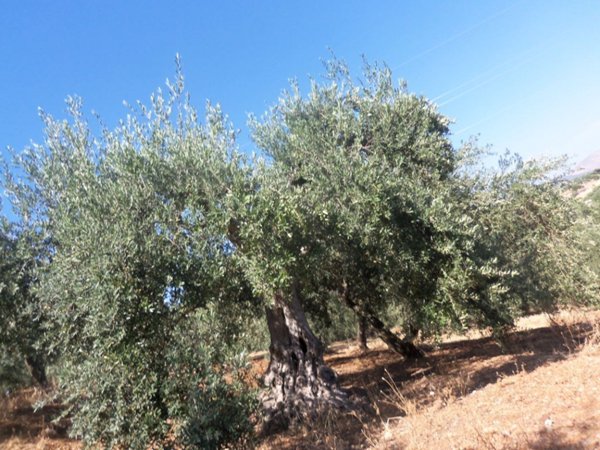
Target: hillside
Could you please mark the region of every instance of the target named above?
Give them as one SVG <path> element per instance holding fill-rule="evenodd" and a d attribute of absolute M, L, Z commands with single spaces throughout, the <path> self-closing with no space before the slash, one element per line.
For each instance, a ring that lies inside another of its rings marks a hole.
<path fill-rule="evenodd" d="M 318 426 L 263 437 L 255 445 L 261 449 L 439 449 L 518 449 L 522 448 L 557 449 L 600 448 L 600 379 L 595 375 L 600 364 L 600 311 L 574 311 L 551 316 L 537 315 L 522 319 L 502 346 L 484 333 L 472 333 L 468 336 L 446 336 L 441 343 L 424 345 L 428 350 L 427 359 L 409 364 L 391 352 L 378 340 L 370 340 L 370 351 L 363 355 L 353 343 L 343 342 L 332 345 L 326 359 L 338 373 L 343 386 L 350 391 L 355 399 L 364 401 L 362 410 L 323 416 Z M 64 426 L 51 424 L 61 405 L 50 405 L 36 412 L 34 402 L 44 395 L 29 389 L 0 399 L 0 449 L 79 449 L 81 443 L 66 438 Z M 254 374 L 260 375 L 268 362 L 259 358 L 254 364 Z"/>
<path fill-rule="evenodd" d="M 588 173 L 600 169 L 600 150 L 590 154 L 577 164 L 576 173 Z"/>
<path fill-rule="evenodd" d="M 463 395 L 444 404 L 432 405 L 392 422 L 386 427 L 375 448 L 438 449 L 571 449 L 600 448 L 600 382 L 595 375 L 600 364 L 600 353 L 596 334 L 593 341 L 589 341 L 580 352 L 570 351 L 536 352 L 516 358 L 514 362 L 514 373 L 499 377 L 496 382 L 479 389 L 466 389 Z M 568 332 L 565 337 L 568 341 L 571 337 Z"/>
<path fill-rule="evenodd" d="M 325 417 L 323 426 L 267 438 L 260 449 L 328 449 L 375 448 L 379 449 L 538 448 L 597 448 L 600 444 L 600 404 L 597 399 L 600 391 L 600 380 L 593 376 L 600 364 L 599 327 L 600 313 L 565 312 L 553 317 L 538 315 L 523 319 L 503 347 L 488 336 L 473 333 L 469 338 L 448 335 L 443 342 L 431 348 L 426 361 L 407 364 L 384 348 L 380 342 L 373 342 L 369 353 L 361 357 L 354 345 L 338 346 L 327 359 L 340 375 L 344 387 L 368 398 L 373 409 L 371 417 L 351 413 L 341 418 Z M 367 386 L 363 392 L 356 386 Z"/>
<path fill-rule="evenodd" d="M 595 351 L 571 356 L 565 360 L 549 358 L 548 365 L 530 372 L 524 369 L 513 375 L 501 379 L 495 384 L 470 392 L 467 396 L 444 407 L 432 407 L 393 422 L 384 432 L 376 448 L 436 449 L 477 448 L 567 449 L 600 448 L 600 385 L 595 377 L 591 376 L 600 365 L 600 355 Z"/>
<path fill-rule="evenodd" d="M 600 185 L 600 169 L 598 169 L 593 171 L 577 177 L 572 180 L 570 186 L 567 191 L 569 196 L 571 196 L 581 200 L 584 200 L 592 194 Z"/>

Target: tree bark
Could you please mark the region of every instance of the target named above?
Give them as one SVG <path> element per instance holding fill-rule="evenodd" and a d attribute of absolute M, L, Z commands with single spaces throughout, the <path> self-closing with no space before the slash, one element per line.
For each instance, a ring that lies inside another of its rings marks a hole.
<path fill-rule="evenodd" d="M 386 344 L 390 349 L 400 354 L 408 359 L 419 359 L 424 357 L 425 353 L 420 349 L 409 339 L 401 339 L 387 327 L 383 323 L 380 319 L 373 314 L 366 313 L 366 319 L 376 333 Z"/>
<path fill-rule="evenodd" d="M 358 322 L 357 339 L 358 347 L 362 353 L 366 353 L 368 350 L 367 340 L 368 328 L 368 324 L 366 319 L 362 316 L 358 315 Z"/>
<path fill-rule="evenodd" d="M 25 361 L 30 374 L 36 383 L 41 387 L 45 389 L 48 385 L 48 381 L 46 372 L 46 368 L 42 358 L 38 357 L 34 355 L 29 355 L 25 357 Z"/>
<path fill-rule="evenodd" d="M 301 305 L 297 286 L 293 286 L 290 301 L 286 301 L 280 292 L 275 297 L 274 306 L 267 309 L 267 321 L 271 339 L 270 352 L 270 362 L 264 377 L 266 390 L 261 398 L 265 413 L 265 430 L 269 431 L 286 427 L 295 422 L 313 419 L 324 407 L 346 407 L 349 403 L 347 394 L 339 388 L 336 373 L 323 362 L 323 345 L 310 330 Z"/>
<path fill-rule="evenodd" d="M 360 319 L 365 321 L 386 344 L 390 349 L 400 354 L 408 359 L 419 359 L 424 357 L 425 353 L 420 349 L 414 345 L 411 338 L 402 340 L 386 326 L 368 306 L 361 304 L 353 299 L 346 283 L 343 292 L 343 297 L 346 304 L 358 315 Z"/>

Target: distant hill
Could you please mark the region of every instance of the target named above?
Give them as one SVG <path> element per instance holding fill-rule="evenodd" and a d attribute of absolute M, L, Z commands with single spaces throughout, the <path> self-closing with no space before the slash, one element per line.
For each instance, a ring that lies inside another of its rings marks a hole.
<path fill-rule="evenodd" d="M 575 170 L 573 174 L 575 177 L 587 174 L 595 171 L 600 170 L 600 149 L 599 151 L 594 152 L 586 157 L 579 163 L 576 165 Z"/>

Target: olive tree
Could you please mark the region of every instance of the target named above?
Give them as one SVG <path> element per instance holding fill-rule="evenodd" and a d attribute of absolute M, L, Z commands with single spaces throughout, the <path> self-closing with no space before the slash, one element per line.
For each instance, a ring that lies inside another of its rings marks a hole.
<path fill-rule="evenodd" d="M 271 333 L 271 360 L 265 381 L 269 390 L 263 399 L 270 418 L 294 417 L 298 410 L 313 411 L 318 403 L 346 404 L 333 373 L 324 365 L 322 345 L 308 326 L 304 311 L 322 314 L 326 298 L 332 295 L 357 313 L 394 350 L 409 358 L 422 357 L 424 353 L 411 342 L 418 330 L 434 335 L 450 328 L 463 329 L 474 326 L 507 327 L 529 304 L 549 309 L 565 299 L 567 285 L 571 294 L 585 284 L 568 270 L 576 266 L 576 257 L 568 255 L 573 216 L 559 185 L 547 176 L 556 167 L 538 163 L 506 165 L 488 175 L 473 169 L 471 161 L 482 157 L 469 142 L 464 148 L 454 149 L 449 140 L 449 122 L 428 99 L 407 92 L 405 84 L 394 85 L 389 69 L 366 64 L 363 80 L 355 82 L 344 64 L 332 60 L 325 83 L 312 82 L 310 91 L 304 96 L 295 82 L 264 117 L 252 120 L 254 139 L 267 157 L 256 169 L 260 187 L 247 209 L 241 247 L 249 280 L 264 297 L 272 299 L 267 317 Z M 380 320 L 380 311 L 391 304 L 400 312 L 403 340 Z"/>
<path fill-rule="evenodd" d="M 13 357 L 2 358 L 0 372 L 10 378 L 17 372 L 20 364 L 24 362 L 32 379 L 40 386 L 44 388 L 48 386 L 47 365 L 54 359 L 49 347 L 48 330 L 50 326 L 47 309 L 42 305 L 34 292 L 37 281 L 35 268 L 49 258 L 47 240 L 42 231 L 30 228 L 27 224 L 11 222 L 7 217 L 0 217 L 0 307 L 2 314 L 0 321 L 0 349 Z M 0 383 L 11 381 L 0 379 Z"/>
<path fill-rule="evenodd" d="M 156 92 L 149 107 L 140 104 L 113 130 L 104 127 L 96 138 L 82 113 L 81 101 L 71 98 L 68 102 L 71 120 L 59 121 L 45 114 L 46 141 L 21 155 L 21 168 L 26 174 L 22 189 L 37 199 L 47 232 L 52 236 L 51 260 L 36 272 L 39 279 L 34 294 L 48 307 L 55 331 L 54 345 L 60 347 L 62 368 L 59 386 L 73 416 L 72 434 L 90 442 L 144 449 L 150 443 L 159 444 L 171 435 L 186 447 L 213 448 L 246 435 L 251 429 L 252 397 L 237 375 L 241 363 L 228 339 L 220 339 L 197 314 L 215 303 L 247 304 L 246 315 L 256 310 L 256 300 L 242 277 L 227 236 L 229 220 L 225 205 L 235 183 L 245 183 L 247 178 L 234 145 L 235 133 L 218 107 L 208 105 L 205 124 L 201 124 L 185 93 L 180 74 L 166 95 Z M 235 322 L 236 316 L 228 316 L 227 321 Z"/>
<path fill-rule="evenodd" d="M 318 310 L 326 295 L 333 295 L 367 321 L 390 347 L 408 357 L 420 357 L 423 353 L 408 340 L 401 340 L 378 317 L 377 308 L 388 303 L 410 304 L 426 301 L 433 297 L 445 258 L 440 247 L 445 235 L 434 224 L 435 210 L 443 206 L 443 196 L 449 193 L 448 180 L 454 169 L 455 152 L 448 140 L 448 121 L 425 99 L 408 93 L 403 85 L 395 86 L 387 69 L 367 66 L 363 84 L 355 84 L 343 64 L 333 61 L 325 84 L 313 82 L 309 93 L 303 97 L 296 83 L 263 118 L 252 121 L 255 141 L 267 156 L 266 161 L 256 169 L 260 187 L 247 211 L 242 235 L 241 255 L 253 286 L 264 296 L 272 299 L 272 307 L 267 317 L 272 337 L 270 366 L 266 378 L 270 392 L 265 402 L 272 415 L 293 416 L 301 404 L 310 411 L 319 403 L 344 404 L 344 397 L 337 387 L 335 375 L 323 364 L 321 344 L 308 327 L 304 310 Z M 404 324 L 407 329 L 413 325 L 413 317 L 407 315 Z"/>
<path fill-rule="evenodd" d="M 597 297 L 597 280 L 593 273 L 587 269 L 585 254 L 578 242 L 578 215 L 577 204 L 566 193 L 567 184 L 564 178 L 562 161 L 547 159 L 524 161 L 517 155 L 508 153 L 500 158 L 498 169 L 492 172 L 474 172 L 478 175 L 463 178 L 470 202 L 465 202 L 464 216 L 477 223 L 473 240 L 473 257 L 479 265 L 483 261 L 490 261 L 503 272 L 510 274 L 501 281 L 506 293 L 496 308 L 505 321 L 512 322 L 511 318 L 527 313 L 552 310 L 562 304 L 584 304 L 594 302 Z"/>
<path fill-rule="evenodd" d="M 46 258 L 38 258 L 31 292 L 47 313 L 52 326 L 53 348 L 60 350 L 63 372 L 59 382 L 73 415 L 73 434 L 92 442 L 138 448 L 166 442 L 173 434 L 180 446 L 210 448 L 236 441 L 248 433 L 254 404 L 239 375 L 236 342 L 249 322 L 264 312 L 270 336 L 270 359 L 262 401 L 266 424 L 280 426 L 313 417 L 322 407 L 347 407 L 351 402 L 323 358 L 324 346 L 310 326 L 306 315 L 327 316 L 331 302 L 350 309 L 394 350 L 410 359 L 425 355 L 412 341 L 418 331 L 434 334 L 452 327 L 505 326 L 530 306 L 552 307 L 568 290 L 572 295 L 585 280 L 568 274 L 580 261 L 568 255 L 573 218 L 557 184 L 544 179 L 549 167 L 523 164 L 487 176 L 470 168 L 473 153 L 451 146 L 447 120 L 428 99 L 409 93 L 404 84 L 395 84 L 388 68 L 366 65 L 363 79 L 357 82 L 342 63 L 331 61 L 325 83 L 314 82 L 305 96 L 296 83 L 262 119 L 251 119 L 254 140 L 265 156 L 249 165 L 236 149 L 235 132 L 219 108 L 208 105 L 204 124 L 184 93 L 181 74 L 165 95 L 156 92 L 149 107 L 140 104 L 113 130 L 103 127 L 96 137 L 83 116 L 80 100 L 70 99 L 71 120 L 61 122 L 43 114 L 47 133 L 44 144 L 32 147 L 19 158 L 24 181 L 13 184 L 16 200 L 29 204 L 36 217 L 29 229 L 50 237 Z M 401 314 L 399 324 L 384 324 L 380 314 L 391 305 Z M 403 338 L 391 331 L 391 325 L 399 325 Z"/>
<path fill-rule="evenodd" d="M 600 171 L 596 170 L 593 172 L 572 180 L 569 187 L 569 198 L 577 205 L 578 215 L 577 230 L 578 244 L 576 247 L 584 256 L 584 262 L 579 267 L 580 270 L 586 270 L 592 272 L 596 277 L 600 277 L 600 252 L 598 251 L 600 244 L 600 190 L 598 186 L 598 178 L 600 178 Z M 587 189 L 581 193 L 581 188 L 587 184 L 591 185 L 591 189 Z M 598 293 L 598 285 L 594 286 Z"/>

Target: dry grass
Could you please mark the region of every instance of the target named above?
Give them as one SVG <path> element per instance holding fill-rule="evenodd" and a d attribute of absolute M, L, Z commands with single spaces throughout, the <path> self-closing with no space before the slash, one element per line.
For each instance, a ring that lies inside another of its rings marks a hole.
<path fill-rule="evenodd" d="M 325 359 L 339 373 L 342 386 L 348 390 L 353 398 L 369 404 L 369 408 L 341 412 L 325 411 L 316 423 L 264 438 L 257 448 L 264 449 L 413 449 L 563 449 L 600 448 L 600 378 L 596 375 L 600 364 L 600 311 L 564 311 L 550 316 L 541 314 L 523 319 L 501 346 L 486 332 L 473 332 L 468 336 L 447 336 L 440 344 L 423 344 L 427 349 L 427 357 L 423 361 L 407 362 L 389 350 L 378 339 L 370 342 L 367 355 L 351 344 L 333 346 Z M 82 445 L 57 433 L 50 422 L 59 405 L 35 412 L 32 405 L 42 393 L 28 390 L 9 398 L 0 399 L 0 449 L 77 449 Z M 253 373 L 261 373 L 266 367 L 265 359 L 255 358 Z"/>
<path fill-rule="evenodd" d="M 0 399 L 0 448 L 8 450 L 24 449 L 31 450 L 73 450 L 82 448 L 82 443 L 66 438 L 66 422 L 57 423 L 53 420 L 58 416 L 61 410 L 61 406 L 51 402 L 42 407 L 35 406 L 47 398 L 45 393 L 41 390 L 29 388 L 14 393 L 8 396 L 4 395 Z"/>
<path fill-rule="evenodd" d="M 414 416 L 407 417 L 401 427 L 389 431 L 387 438 L 379 442 L 378 448 L 435 449 L 470 448 L 510 449 L 531 448 L 585 448 L 597 448 L 600 444 L 600 410 L 597 398 L 599 391 L 595 373 L 600 363 L 600 355 L 579 354 L 558 363 L 540 368 L 532 372 L 523 371 L 492 384 L 439 410 L 426 409 Z"/>
<path fill-rule="evenodd" d="M 556 334 L 561 337 L 564 346 L 567 351 L 571 353 L 586 351 L 596 352 L 600 343 L 600 320 L 590 316 L 596 314 L 592 312 L 580 310 L 566 310 L 550 316 L 548 316 L 548 320 Z"/>
<path fill-rule="evenodd" d="M 386 402 L 399 410 L 404 416 L 416 414 L 418 407 L 417 403 L 413 400 L 405 395 L 401 386 L 396 383 L 389 371 L 385 369 L 385 376 L 382 378 L 388 389 L 381 391 L 382 401 Z M 391 418 L 388 417 L 387 424 Z"/>
<path fill-rule="evenodd" d="M 565 311 L 551 316 L 541 314 L 523 319 L 501 346 L 487 332 L 473 332 L 468 336 L 446 336 L 442 343 L 428 349 L 426 360 L 408 363 L 386 349 L 383 343 L 376 341 L 370 342 L 370 351 L 364 356 L 353 345 L 339 346 L 325 358 L 339 374 L 343 386 L 355 394 L 368 398 L 372 405 L 372 414 L 359 416 L 351 429 L 347 425 L 333 431 L 336 441 L 321 439 L 317 445 L 312 437 L 320 432 L 293 431 L 267 438 L 262 444 L 261 449 L 330 448 L 344 449 L 363 448 L 392 449 L 532 449 L 553 448 L 600 448 L 600 409 L 596 399 L 600 397 L 600 381 L 595 374 L 600 364 L 600 311 Z"/>
<path fill-rule="evenodd" d="M 469 393 L 456 391 L 457 396 L 441 408 L 427 407 L 412 415 L 406 416 L 402 423 L 383 432 L 375 448 L 400 448 L 412 450 L 440 449 L 567 449 L 600 448 L 600 382 L 596 375 L 600 362 L 600 325 L 597 312 L 567 311 L 556 315 L 533 318 L 550 325 L 537 329 L 549 334 L 545 345 L 530 354 L 542 364 L 536 365 L 531 362 L 515 363 L 515 370 L 498 377 L 496 382 Z M 516 340 L 511 343 L 514 351 L 518 344 Z M 554 335 L 554 345 L 550 346 L 552 340 L 550 335 Z M 531 337 L 541 337 L 539 331 Z M 531 324 L 521 324 L 523 329 Z"/>

